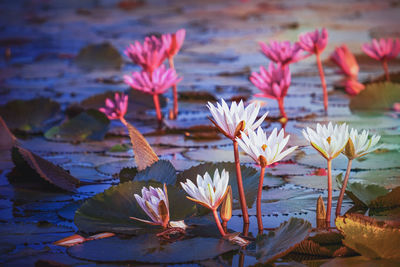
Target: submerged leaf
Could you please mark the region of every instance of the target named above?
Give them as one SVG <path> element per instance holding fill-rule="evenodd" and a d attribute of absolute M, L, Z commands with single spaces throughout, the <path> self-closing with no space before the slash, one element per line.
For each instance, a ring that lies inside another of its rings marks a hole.
<path fill-rule="evenodd" d="M 76 64 L 81 68 L 88 70 L 97 69 L 119 69 L 123 62 L 123 60 L 117 49 L 110 44 L 106 42 L 101 44 L 92 44 L 85 47 L 81 49 L 79 53 L 75 59 Z"/>
<path fill-rule="evenodd" d="M 76 191 L 77 186 L 80 184 L 80 181 L 71 175 L 61 167 L 57 166 L 24 148 L 17 146 L 12 149 L 12 155 L 13 161 L 18 171 L 24 173 L 23 177 L 18 177 L 14 179 L 11 178 L 13 182 L 18 183 L 28 183 L 33 186 L 37 186 L 39 184 L 45 185 L 45 187 L 49 186 L 68 191 Z"/>
<path fill-rule="evenodd" d="M 400 242 L 400 228 L 397 224 L 397 227 L 392 226 L 392 222 L 379 221 L 363 215 L 357 214 L 349 214 L 342 217 L 336 217 L 336 225 L 345 237 L 343 241 L 345 245 L 356 251 L 362 255 L 373 259 L 377 259 L 379 258 L 400 260 L 399 246 Z"/>
<path fill-rule="evenodd" d="M 17 130 L 27 132 L 40 132 L 44 130 L 48 127 L 51 122 L 50 119 L 54 118 L 56 114 L 60 111 L 60 105 L 48 98 L 38 98 L 30 100 L 13 100 L 2 106 L 0 106 L 0 114 L 6 122 L 9 128 L 13 130 Z"/>
<path fill-rule="evenodd" d="M 141 219 L 150 220 L 147 215 L 138 204 L 133 194 L 141 195 L 141 191 L 144 186 L 162 187 L 162 183 L 135 181 L 129 181 L 109 188 L 102 193 L 100 193 L 89 199 L 77 210 L 74 221 L 79 230 L 87 233 L 100 232 L 108 232 L 134 234 L 140 231 L 144 228 L 151 229 L 159 229 L 129 218 L 134 217 Z M 193 203 L 186 199 L 186 195 L 183 190 L 174 186 L 167 186 L 168 192 L 170 215 L 170 220 L 182 220 L 196 213 L 196 208 Z"/>
<path fill-rule="evenodd" d="M 122 263 L 134 262 L 151 263 L 180 263 L 197 261 L 210 259 L 230 251 L 238 249 L 238 247 L 223 239 L 199 237 L 172 242 L 173 243 L 160 241 L 155 234 L 146 234 L 128 239 L 122 239 L 115 237 L 87 242 L 75 246 L 68 249 L 68 254 L 73 257 L 86 260 L 99 262 Z"/>
<path fill-rule="evenodd" d="M 400 102 L 400 84 L 387 82 L 382 83 L 377 83 L 367 84 L 366 88 L 359 94 L 351 99 L 350 104 L 350 109 L 353 111 L 383 111 L 391 109 L 394 102 Z"/>
<path fill-rule="evenodd" d="M 293 250 L 298 244 L 308 237 L 311 230 L 311 224 L 303 219 L 296 218 L 292 218 L 288 221 L 282 223 L 278 229 L 274 231 L 270 231 L 267 235 L 263 235 L 257 238 L 256 245 L 256 254 L 257 260 L 261 263 L 265 263 L 270 262 L 287 254 Z"/>
<path fill-rule="evenodd" d="M 45 134 L 45 138 L 52 140 L 72 141 L 75 142 L 89 140 L 102 140 L 107 132 L 110 121 L 108 119 L 103 113 L 97 110 L 89 110 L 79 114 L 75 117 L 64 122 L 60 125 L 52 128 L 48 130 Z"/>

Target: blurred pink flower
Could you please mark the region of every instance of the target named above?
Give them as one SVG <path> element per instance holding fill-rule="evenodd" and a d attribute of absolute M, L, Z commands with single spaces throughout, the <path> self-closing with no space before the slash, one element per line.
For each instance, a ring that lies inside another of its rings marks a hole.
<path fill-rule="evenodd" d="M 156 110 L 158 120 L 161 121 L 162 117 L 160 107 L 158 95 L 164 93 L 172 86 L 176 84 L 182 80 L 182 78 L 179 78 L 174 69 L 166 69 L 164 65 L 162 65 L 153 71 L 151 76 L 150 74 L 144 71 L 140 72 L 134 72 L 131 76 L 127 75 L 124 75 L 124 82 L 132 87 L 133 89 L 141 91 L 145 93 L 152 94 Z"/>
<path fill-rule="evenodd" d="M 293 44 L 293 47 L 289 41 L 278 42 L 276 41 L 271 41 L 268 45 L 262 42 L 259 42 L 262 51 L 265 56 L 276 63 L 280 63 L 283 65 L 290 64 L 298 61 L 303 58 L 302 54 L 302 50 L 298 43 Z"/>
<path fill-rule="evenodd" d="M 299 41 L 298 43 L 302 49 L 312 54 L 323 51 L 327 45 L 328 39 L 328 33 L 326 29 L 324 28 L 323 27 L 320 33 L 317 28 L 314 32 L 308 32 L 299 36 Z"/>
<path fill-rule="evenodd" d="M 397 102 L 393 104 L 393 110 L 397 112 L 400 112 L 400 102 Z"/>
<path fill-rule="evenodd" d="M 396 58 L 400 51 L 400 39 L 396 38 L 396 39 L 389 38 L 385 40 L 382 38 L 378 41 L 377 39 L 373 39 L 371 44 L 367 43 L 362 45 L 362 50 L 369 56 L 374 59 L 381 61 L 384 69 L 387 81 L 390 81 L 390 77 L 388 69 L 387 61 L 391 59 Z"/>
<path fill-rule="evenodd" d="M 396 38 L 396 39 L 389 38 L 385 40 L 385 39 L 382 38 L 378 41 L 377 39 L 373 39 L 371 45 L 370 43 L 366 43 L 362 45 L 362 50 L 370 57 L 380 61 L 383 60 L 389 60 L 395 58 L 400 52 L 400 39 Z"/>
<path fill-rule="evenodd" d="M 146 37 L 144 43 L 142 44 L 136 40 L 134 44 L 129 45 L 124 52 L 133 62 L 139 65 L 147 72 L 151 74 L 154 70 L 160 66 L 166 58 L 166 48 L 163 42 L 158 38 L 154 36 Z"/>
<path fill-rule="evenodd" d="M 359 68 L 358 64 L 355 57 L 347 47 L 346 45 L 343 45 L 339 47 L 336 47 L 335 51 L 331 54 L 330 58 L 334 63 L 340 67 L 342 73 L 347 76 L 350 77 L 356 78 L 358 76 Z"/>
<path fill-rule="evenodd" d="M 103 112 L 110 120 L 121 119 L 123 119 L 127 111 L 128 103 L 128 96 L 121 93 L 122 94 L 115 93 L 114 97 L 114 101 L 108 98 L 106 98 L 105 103 L 105 107 L 99 108 L 99 111 Z"/>
<path fill-rule="evenodd" d="M 357 80 L 351 79 L 350 79 L 346 81 L 345 86 L 345 90 L 348 94 L 352 95 L 356 95 L 360 93 L 361 91 L 365 89 L 365 87 L 361 82 L 360 84 Z"/>
<path fill-rule="evenodd" d="M 160 94 L 164 93 L 173 85 L 181 81 L 182 79 L 178 77 L 174 69 L 168 69 L 163 65 L 158 68 L 154 70 L 151 76 L 147 72 L 141 71 L 143 72 L 134 72 L 131 76 L 127 75 L 124 75 L 124 82 L 132 87 L 133 89 L 141 91 L 145 93 L 152 94 Z"/>
<path fill-rule="evenodd" d="M 250 80 L 256 87 L 263 92 L 254 96 L 260 97 L 264 97 L 274 99 L 276 99 L 278 102 L 281 114 L 283 117 L 287 117 L 284 108 L 283 100 L 286 95 L 291 82 L 291 78 L 290 71 L 288 66 L 282 66 L 279 62 L 275 67 L 275 64 L 271 62 L 268 67 L 268 70 L 261 66 L 260 67 L 260 73 L 253 72 L 250 78 Z"/>
<path fill-rule="evenodd" d="M 176 32 L 177 33 L 169 34 L 163 34 L 161 38 L 163 43 L 166 48 L 166 53 L 168 58 L 174 57 L 179 51 L 184 41 L 186 33 L 185 29 L 181 29 Z"/>

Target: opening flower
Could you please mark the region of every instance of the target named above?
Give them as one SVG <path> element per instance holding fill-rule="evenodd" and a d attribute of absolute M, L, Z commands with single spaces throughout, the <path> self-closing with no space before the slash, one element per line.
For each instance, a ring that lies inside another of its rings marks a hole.
<path fill-rule="evenodd" d="M 312 54 L 321 52 L 326 48 L 328 40 L 328 33 L 326 29 L 322 27 L 321 33 L 317 28 L 316 30 L 312 32 L 308 32 L 300 35 L 298 45 L 304 50 Z"/>
<path fill-rule="evenodd" d="M 359 71 L 359 66 L 357 62 L 355 57 L 347 47 L 346 45 L 343 45 L 339 47 L 336 47 L 335 51 L 331 54 L 330 59 L 340 68 L 342 73 L 348 77 L 357 78 Z"/>
<path fill-rule="evenodd" d="M 279 161 L 294 151 L 298 147 L 296 146 L 292 147 L 284 151 L 283 150 L 289 141 L 290 135 L 284 136 L 284 130 L 282 129 L 278 132 L 276 127 L 269 136 L 259 127 L 256 131 L 248 130 L 247 135 L 243 133 L 240 138 L 235 139 L 238 141 L 239 145 L 244 151 L 247 154 L 258 164 L 265 167 Z"/>
<path fill-rule="evenodd" d="M 222 133 L 227 137 L 233 140 L 239 135 L 241 130 L 245 132 L 249 129 L 255 129 L 261 125 L 268 113 L 267 111 L 260 119 L 256 121 L 260 108 L 259 104 L 253 103 L 244 108 L 243 100 L 238 103 L 233 100 L 230 109 L 223 98 L 220 105 L 218 102 L 216 107 L 210 102 L 208 102 L 208 107 L 213 117 L 212 122 L 219 130 Z"/>
<path fill-rule="evenodd" d="M 134 63 L 140 65 L 144 70 L 150 74 L 157 68 L 161 65 L 166 58 L 166 48 L 164 44 L 160 39 L 155 36 L 146 37 L 144 43 L 142 44 L 136 40 L 134 44 L 129 45 L 124 52 Z"/>
<path fill-rule="evenodd" d="M 99 108 L 99 111 L 103 112 L 110 120 L 121 119 L 124 117 L 127 111 L 128 105 L 128 96 L 123 94 L 115 93 L 114 97 L 114 101 L 108 98 L 106 98 L 105 103 L 105 107 Z"/>
<path fill-rule="evenodd" d="M 346 145 L 349 138 L 348 126 L 345 123 L 340 125 L 333 126 L 331 122 L 327 125 L 322 125 L 318 123 L 315 131 L 307 127 L 307 129 L 302 131 L 303 135 L 310 143 L 322 156 L 328 160 L 331 160 L 335 158 L 342 152 Z"/>
<path fill-rule="evenodd" d="M 201 175 L 197 175 L 197 187 L 191 180 L 187 179 L 185 183 L 181 183 L 182 188 L 191 196 L 187 198 L 195 202 L 212 210 L 216 210 L 224 199 L 226 194 L 229 180 L 229 173 L 225 171 L 225 169 L 222 170 L 221 175 L 219 173 L 217 168 L 214 173 L 213 179 L 211 179 L 211 176 L 206 172 L 203 177 Z"/>
<path fill-rule="evenodd" d="M 352 128 L 350 131 L 349 137 L 349 141 L 344 150 L 343 153 L 345 155 L 350 159 L 361 157 L 379 148 L 376 145 L 379 141 L 381 137 L 378 135 L 374 135 L 370 138 L 368 138 L 369 136 L 369 131 L 365 130 L 359 133 L 358 132 L 357 130 Z"/>
<path fill-rule="evenodd" d="M 275 63 L 279 63 L 283 65 L 291 64 L 300 60 L 303 58 L 302 54 L 302 50 L 298 43 L 292 44 L 288 41 L 279 42 L 277 41 L 271 41 L 268 45 L 262 42 L 258 42 L 264 55 Z"/>
<path fill-rule="evenodd" d="M 367 43 L 362 45 L 362 50 L 369 56 L 374 59 L 381 61 L 385 72 L 386 79 L 390 82 L 390 77 L 388 69 L 387 61 L 391 59 L 396 58 L 400 51 L 400 39 L 397 38 L 395 39 L 390 38 L 386 39 L 381 38 L 379 41 L 377 39 L 373 39 L 371 44 Z"/>
<path fill-rule="evenodd" d="M 264 97 L 274 99 L 278 101 L 280 112 L 283 117 L 287 117 L 284 108 L 284 98 L 287 94 L 291 81 L 290 71 L 288 66 L 282 66 L 279 62 L 276 66 L 271 62 L 268 67 L 268 70 L 261 66 L 260 67 L 260 73 L 253 72 L 250 78 L 250 80 L 262 93 L 254 95 L 257 97 Z"/>
<path fill-rule="evenodd" d="M 185 29 L 181 29 L 176 32 L 177 33 L 169 34 L 163 34 L 161 38 L 162 38 L 162 42 L 163 42 L 166 49 L 166 53 L 168 58 L 174 57 L 179 51 L 181 48 L 185 38 L 186 33 Z"/>
<path fill-rule="evenodd" d="M 163 65 L 153 71 L 151 75 L 145 71 L 139 72 L 134 72 L 131 76 L 127 75 L 124 76 L 124 82 L 131 86 L 134 89 L 153 95 L 153 99 L 155 106 L 158 120 L 161 121 L 162 117 L 160 107 L 158 95 L 164 93 L 172 86 L 176 84 L 182 80 L 182 78 L 179 78 L 174 69 L 166 69 L 164 65 Z"/>
<path fill-rule="evenodd" d="M 151 185 L 149 188 L 143 187 L 142 192 L 142 197 L 137 194 L 134 195 L 138 203 L 145 213 L 150 217 L 152 221 L 141 219 L 134 217 L 129 218 L 136 220 L 153 225 L 160 225 L 164 228 L 167 228 L 170 219 L 169 214 L 169 205 L 166 185 L 164 184 L 164 189 L 158 188 L 153 188 Z"/>

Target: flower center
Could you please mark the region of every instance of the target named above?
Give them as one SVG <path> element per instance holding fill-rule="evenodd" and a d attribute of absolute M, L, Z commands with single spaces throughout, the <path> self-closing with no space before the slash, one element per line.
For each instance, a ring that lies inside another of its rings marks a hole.
<path fill-rule="evenodd" d="M 264 143 L 262 146 L 263 151 L 265 151 L 267 147 L 266 143 L 265 145 Z"/>
<path fill-rule="evenodd" d="M 328 137 L 327 140 L 328 144 L 331 144 L 331 137 Z"/>

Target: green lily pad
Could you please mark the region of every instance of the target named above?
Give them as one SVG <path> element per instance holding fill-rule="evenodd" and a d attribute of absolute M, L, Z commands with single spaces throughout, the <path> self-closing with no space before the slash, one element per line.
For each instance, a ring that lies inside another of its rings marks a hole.
<path fill-rule="evenodd" d="M 10 182 L 24 184 L 29 184 L 30 186 L 37 187 L 37 186 L 50 189 L 59 189 L 67 191 L 76 191 L 76 189 L 80 183 L 80 181 L 71 175 L 61 167 L 57 166 L 24 148 L 16 146 L 12 150 L 12 155 L 13 161 L 16 167 L 16 170 L 20 175 L 14 177 L 10 176 Z"/>
<path fill-rule="evenodd" d="M 155 228 L 139 221 L 128 218 L 133 217 L 149 220 L 148 217 L 138 204 L 133 194 L 141 195 L 141 191 L 144 186 L 162 187 L 162 184 L 153 182 L 130 181 L 112 187 L 96 195 L 85 202 L 76 213 L 74 221 L 79 230 L 87 233 L 104 232 L 109 232 L 133 234 L 144 228 Z M 186 193 L 181 189 L 174 186 L 167 186 L 170 209 L 170 216 L 171 220 L 182 220 L 196 213 L 196 208 L 193 202 L 189 201 L 186 197 Z"/>
<path fill-rule="evenodd" d="M 103 113 L 97 110 L 89 110 L 79 114 L 75 117 L 62 123 L 61 125 L 53 127 L 44 134 L 47 139 L 61 141 L 69 141 L 76 142 L 88 140 L 102 140 L 107 132 L 110 121 Z"/>
<path fill-rule="evenodd" d="M 400 102 L 400 84 L 387 82 L 382 83 L 375 83 L 367 84 L 365 89 L 351 99 L 349 108 L 353 111 L 384 111 L 392 108 L 392 107 L 395 102 Z"/>
<path fill-rule="evenodd" d="M 370 202 L 370 207 L 373 209 L 388 209 L 393 208 L 400 207 L 400 187 L 396 187 L 388 193 L 384 195 L 378 197 Z"/>
<path fill-rule="evenodd" d="M 372 201 L 377 198 L 377 197 L 386 195 L 389 191 L 385 188 L 381 186 L 372 184 L 368 185 L 357 183 L 348 183 L 346 190 L 346 194 L 351 198 L 356 205 L 363 207 L 369 207 Z"/>
<path fill-rule="evenodd" d="M 101 69 L 120 69 L 123 62 L 122 56 L 119 54 L 118 50 L 109 43 L 108 42 L 100 44 L 92 44 L 85 47 L 81 49 L 79 53 L 75 59 L 76 64 L 81 68 L 86 70 Z"/>
<path fill-rule="evenodd" d="M 398 267 L 400 263 L 396 261 L 383 259 L 372 259 L 362 256 L 357 256 L 353 257 L 343 257 L 345 258 L 339 257 L 335 258 L 327 262 L 320 266 L 327 267 L 335 267 L 339 266 L 344 267 Z"/>
<path fill-rule="evenodd" d="M 176 176 L 176 171 L 174 167 L 169 161 L 165 160 L 159 160 L 148 167 L 142 171 L 138 172 L 134 178 L 135 181 L 153 181 L 163 183 L 170 185 L 175 184 L 177 175 Z"/>
<path fill-rule="evenodd" d="M 261 263 L 267 263 L 272 261 L 278 258 L 282 257 L 290 252 L 300 243 L 307 238 L 312 228 L 310 223 L 302 219 L 292 217 L 289 221 L 282 223 L 277 230 L 268 232 L 268 234 L 257 237 L 256 246 L 256 256 L 257 260 Z"/>
<path fill-rule="evenodd" d="M 41 132 L 49 128 L 54 121 L 54 117 L 59 113 L 60 109 L 60 105 L 48 98 L 36 98 L 38 99 L 26 100 L 13 100 L 2 106 L 0 106 L 0 114 L 6 122 L 8 127 L 12 130 L 16 130 L 26 132 Z"/>
<path fill-rule="evenodd" d="M 400 186 L 400 170 L 398 169 L 387 169 L 385 170 L 377 170 L 361 171 L 353 173 L 350 174 L 350 182 L 357 182 L 365 184 L 367 183 L 369 184 L 373 184 L 380 185 L 386 188 L 394 188 Z"/>
<path fill-rule="evenodd" d="M 234 163 L 226 162 L 222 162 L 220 163 L 204 163 L 193 167 L 178 174 L 177 181 L 177 185 L 180 186 L 180 182 L 184 182 L 188 179 L 192 181 L 196 184 L 197 175 L 203 176 L 207 171 L 212 177 L 217 168 L 220 172 L 224 169 L 229 173 L 229 184 L 231 185 L 234 202 L 233 209 L 240 209 L 239 196 L 237 184 L 236 179 L 236 166 Z M 250 209 L 255 201 L 260 173 L 258 170 L 254 168 L 241 165 L 241 169 L 244 189 L 247 205 Z M 279 178 L 273 178 L 266 176 L 264 185 L 270 185 L 281 184 L 282 180 Z"/>
<path fill-rule="evenodd" d="M 361 254 L 363 256 L 373 259 L 387 259 L 400 260 L 398 244 L 400 244 L 400 227 L 394 227 L 384 221 L 378 221 L 372 218 L 358 214 L 349 214 L 342 217 L 337 217 L 335 222 L 338 229 L 344 236 L 343 243 L 347 246 Z"/>
<path fill-rule="evenodd" d="M 122 239 L 114 237 L 87 242 L 72 247 L 68 249 L 68 254 L 73 257 L 85 260 L 100 262 L 121 263 L 135 262 L 150 263 L 180 263 L 204 260 L 213 258 L 230 251 L 238 249 L 238 247 L 222 239 L 198 237 L 190 239 L 186 239 L 174 242 L 167 242 L 161 241 L 153 234 L 147 234 L 127 239 Z M 107 253 L 99 253 L 101 251 Z"/>

